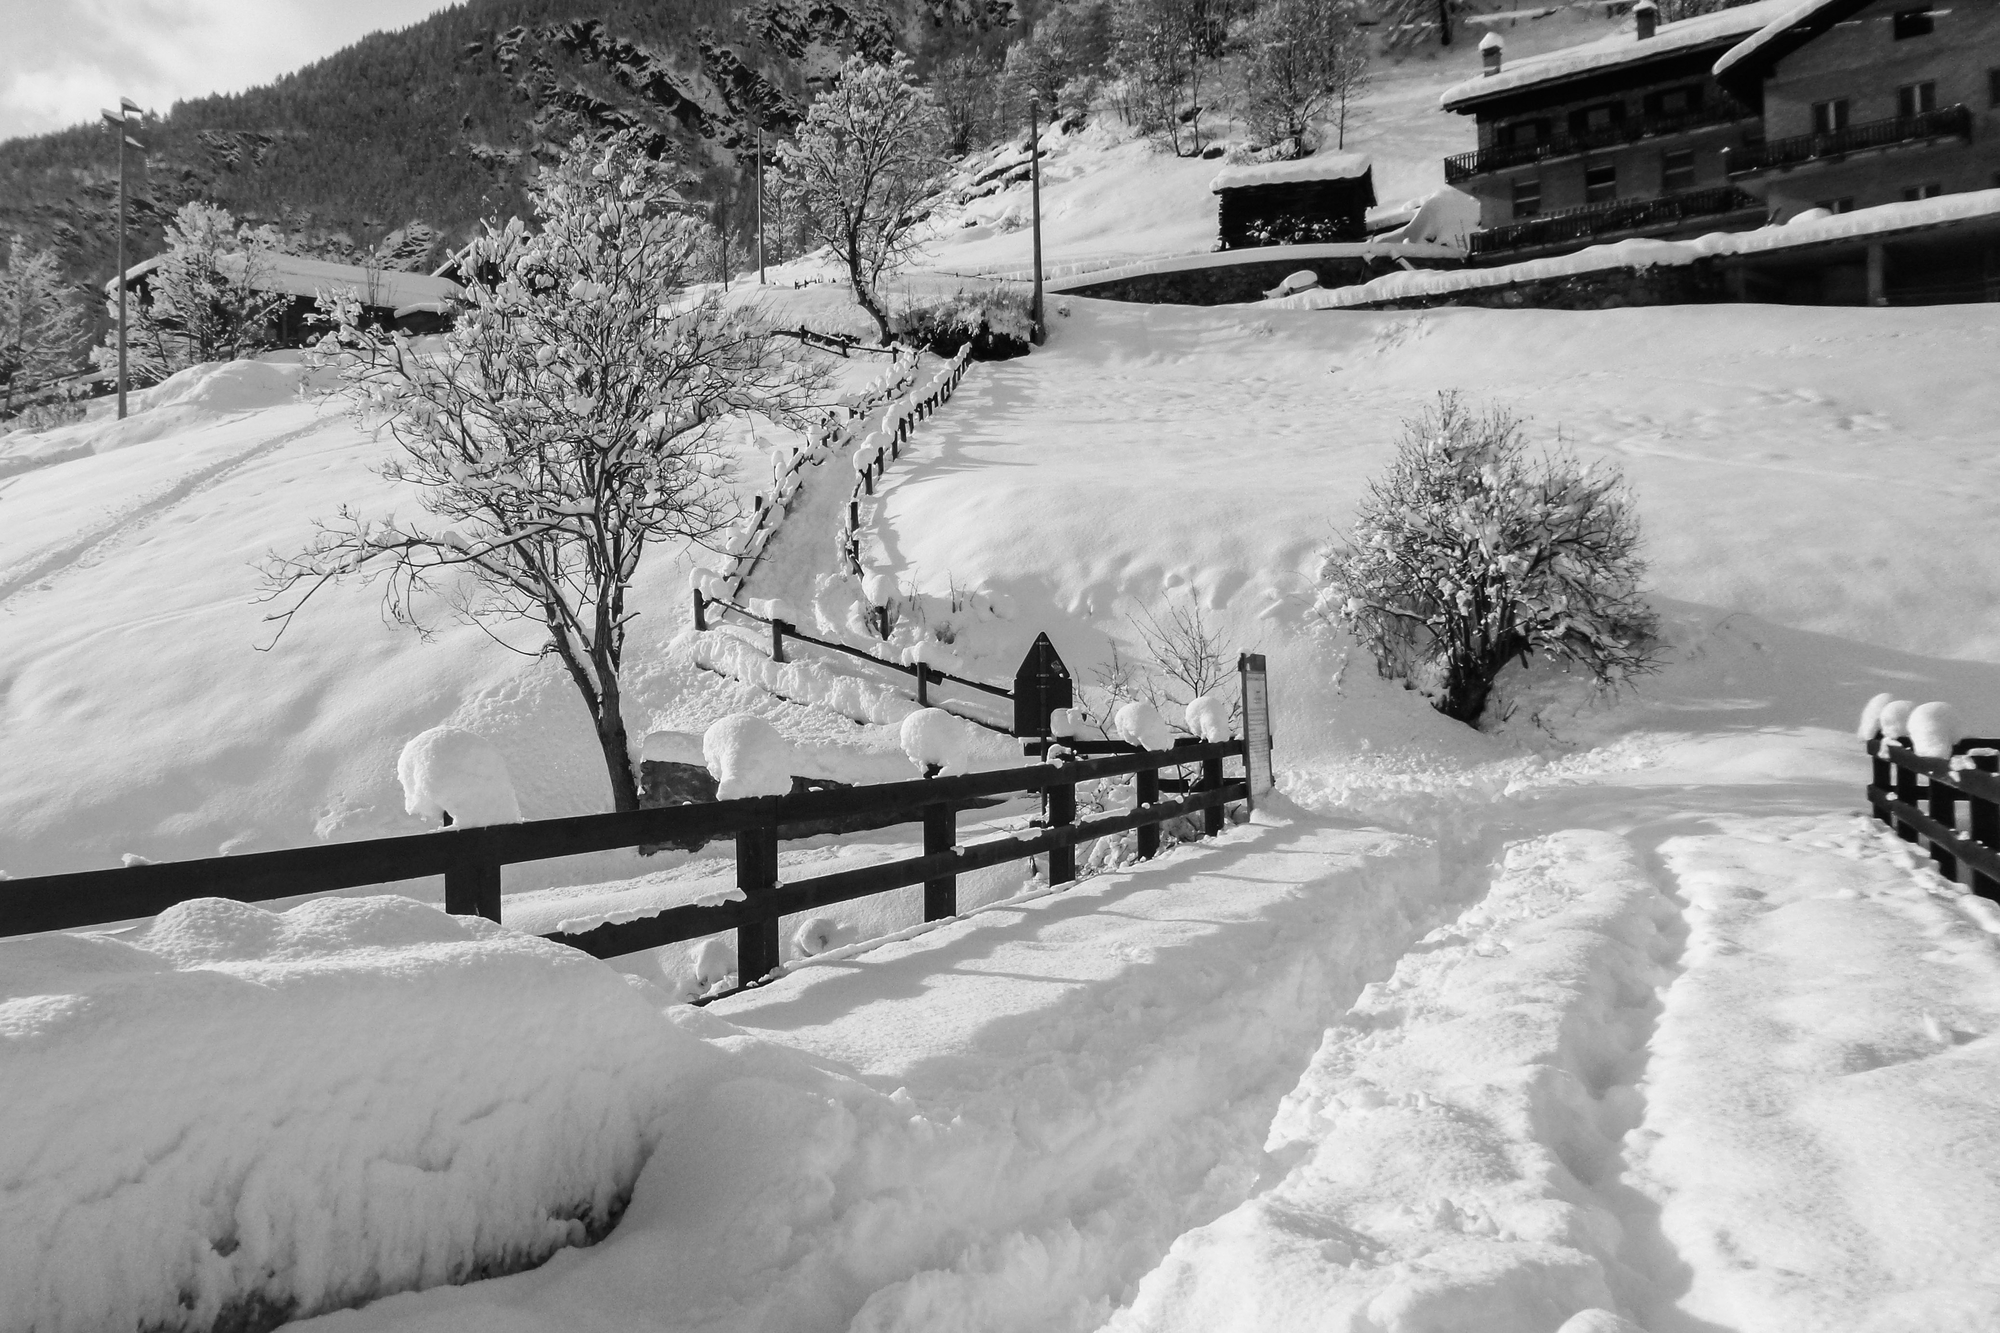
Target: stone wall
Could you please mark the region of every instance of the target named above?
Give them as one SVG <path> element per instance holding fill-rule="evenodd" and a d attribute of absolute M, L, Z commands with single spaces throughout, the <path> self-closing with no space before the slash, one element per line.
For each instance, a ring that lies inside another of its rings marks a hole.
<path fill-rule="evenodd" d="M 1360 258 L 1291 259 L 1261 262 L 1246 257 L 1256 252 L 1246 251 L 1242 263 L 1141 274 L 1104 283 L 1070 288 L 1059 294 L 1131 302 L 1209 306 L 1259 300 L 1292 274 L 1306 268 L 1318 274 L 1321 287 L 1351 286 L 1381 275 L 1389 261 L 1378 261 L 1375 266 Z"/>
<path fill-rule="evenodd" d="M 1711 256 L 1686 265 L 1657 265 L 1643 269 L 1616 268 L 1513 283 L 1386 300 L 1342 308 L 1361 310 L 1409 310 L 1442 307 L 1521 308 L 1591 310 L 1636 306 L 1719 303 L 1734 299 L 1723 267 Z"/>

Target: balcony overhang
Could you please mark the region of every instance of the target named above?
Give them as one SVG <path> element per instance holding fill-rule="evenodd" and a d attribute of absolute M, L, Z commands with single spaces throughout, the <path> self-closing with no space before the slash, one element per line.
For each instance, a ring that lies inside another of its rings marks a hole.
<path fill-rule="evenodd" d="M 1923 149 L 1958 141 L 1969 141 L 1972 134 L 1972 115 L 1966 106 L 1957 105 L 1937 111 L 1879 121 L 1824 133 L 1796 136 L 1730 152 L 1724 166 L 1730 180 L 1748 183 L 1802 170 L 1810 170 L 1847 162 L 1853 158 L 1891 152 Z"/>

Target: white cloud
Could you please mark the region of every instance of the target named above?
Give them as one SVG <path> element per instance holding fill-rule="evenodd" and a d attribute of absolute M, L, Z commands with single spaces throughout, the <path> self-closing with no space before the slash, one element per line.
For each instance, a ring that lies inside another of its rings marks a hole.
<path fill-rule="evenodd" d="M 120 95 L 165 114 L 176 100 L 259 85 L 341 48 L 372 31 L 405 27 L 448 5 L 446 0 L 141 0 L 0 0 L 0 139 L 36 134 L 95 119 L 99 108 L 115 106 Z"/>

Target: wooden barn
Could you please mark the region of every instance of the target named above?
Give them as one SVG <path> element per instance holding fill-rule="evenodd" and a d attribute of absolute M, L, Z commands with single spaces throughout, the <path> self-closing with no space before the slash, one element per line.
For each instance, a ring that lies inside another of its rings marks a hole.
<path fill-rule="evenodd" d="M 1226 250 L 1278 245 L 1363 241 L 1366 237 L 1366 210 L 1375 204 L 1370 161 L 1366 155 L 1333 153 L 1289 161 L 1227 167 L 1214 178 L 1210 190 L 1218 196 L 1221 248 Z"/>
<path fill-rule="evenodd" d="M 460 285 L 446 277 L 336 263 L 280 254 L 260 254 L 250 268 L 252 289 L 287 298 L 276 314 L 272 334 L 280 346 L 297 346 L 313 340 L 323 329 L 317 318 L 317 294 L 322 291 L 351 289 L 360 297 L 366 316 L 376 325 L 422 334 L 449 329 Z M 126 279 L 130 298 L 142 307 L 151 301 L 151 276 L 165 256 L 154 256 L 127 270 Z M 240 254 L 224 254 L 218 262 L 225 273 L 241 277 L 246 259 Z M 105 284 L 106 299 L 116 301 L 116 279 Z"/>

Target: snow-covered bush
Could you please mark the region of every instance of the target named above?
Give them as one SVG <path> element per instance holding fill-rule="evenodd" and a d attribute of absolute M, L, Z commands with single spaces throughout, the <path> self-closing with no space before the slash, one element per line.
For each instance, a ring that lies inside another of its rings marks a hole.
<path fill-rule="evenodd" d="M 1154 707 L 1147 703 L 1134 701 L 1126 703 L 1119 707 L 1114 717 L 1114 725 L 1119 738 L 1143 750 L 1152 751 L 1168 749 L 1173 745 L 1172 736 L 1165 721 Z"/>
<path fill-rule="evenodd" d="M 440 725 L 411 738 L 398 757 L 397 772 L 408 813 L 422 818 L 446 819 L 455 826 L 470 827 L 521 821 L 522 817 L 508 767 L 499 752 L 483 738 L 461 729 Z"/>
<path fill-rule="evenodd" d="M 401 1292 L 532 1266 L 559 1248 L 601 1237 L 618 1218 L 679 1088 L 697 1081 L 707 1055 L 618 975 L 579 952 L 473 917 L 455 917 L 400 896 L 319 899 L 282 913 L 224 899 L 192 899 L 123 936 L 58 934 L 0 941 L 0 1083 L 7 1117 L 0 1152 L 0 1330 L 252 1330 Z"/>
<path fill-rule="evenodd" d="M 901 747 L 913 764 L 928 775 L 935 772 L 947 776 L 966 772 L 975 743 L 970 724 L 943 709 L 925 708 L 912 713 L 902 721 L 899 736 Z"/>
<path fill-rule="evenodd" d="M 385 427 L 400 449 L 382 471 L 388 481 L 413 484 L 431 518 L 372 520 L 345 508 L 304 553 L 272 556 L 265 567 L 269 592 L 290 601 L 280 625 L 326 581 L 346 576 L 383 580 L 385 607 L 395 619 L 421 627 L 433 605 L 485 624 L 527 622 L 575 684 L 591 716 L 618 810 L 639 805 L 622 710 L 621 673 L 626 634 L 637 609 L 627 601 L 645 553 L 656 544 L 706 541 L 725 529 L 733 502 L 722 481 L 727 459 L 724 420 L 747 410 L 790 421 L 802 370 L 784 361 L 773 337 L 725 313 L 716 299 L 690 299 L 707 227 L 674 193 L 675 178 L 627 134 L 600 145 L 580 138 L 531 191 L 538 227 L 516 218 L 474 240 L 463 257 L 465 311 L 437 349 L 373 327 L 351 293 L 332 303 L 337 328 L 318 349 L 337 369 L 358 414 Z M 730 552 L 760 549 L 750 532 Z"/>
<path fill-rule="evenodd" d="M 1185 710 L 1185 721 L 1188 732 L 1206 742 L 1221 742 L 1232 738 L 1231 718 L 1234 701 L 1217 692 L 1200 696 L 1189 703 Z"/>
<path fill-rule="evenodd" d="M 1032 305 L 1030 293 L 1019 287 L 994 285 L 978 289 L 961 289 L 947 296 L 907 305 L 893 319 L 897 338 L 940 356 L 953 356 L 961 347 L 971 347 L 971 359 L 998 360 L 1025 355 L 1031 347 Z"/>
<path fill-rule="evenodd" d="M 1478 416 L 1455 394 L 1445 393 L 1435 408 L 1410 421 L 1389 474 L 1372 482 L 1347 540 L 1327 554 L 1321 570 L 1321 611 L 1369 648 L 1383 677 L 1411 681 L 1445 715 L 1476 725 L 1501 669 L 1536 654 L 1582 667 L 1600 684 L 1616 686 L 1656 667 L 1656 618 L 1641 594 L 1638 521 L 1618 471 L 1607 465 L 1582 466 L 1563 453 L 1530 458 L 1517 420 L 1501 410 Z"/>
<path fill-rule="evenodd" d="M 717 799 L 726 800 L 749 797 L 785 795 L 792 791 L 792 757 L 790 744 L 765 719 L 739 713 L 722 719 L 711 725 L 703 735 L 702 746 L 705 765 L 718 784 Z"/>

